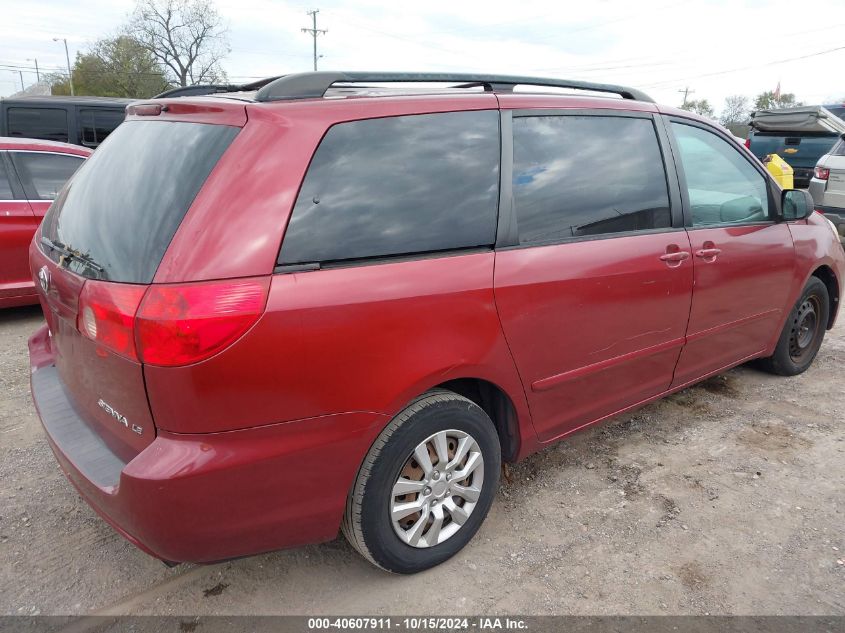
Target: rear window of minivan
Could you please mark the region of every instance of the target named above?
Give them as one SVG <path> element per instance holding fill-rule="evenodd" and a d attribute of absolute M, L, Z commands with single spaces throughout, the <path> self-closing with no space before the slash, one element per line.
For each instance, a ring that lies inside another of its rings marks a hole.
<path fill-rule="evenodd" d="M 44 220 L 42 235 L 63 248 L 84 255 L 91 265 L 80 265 L 82 258 L 73 261 L 73 270 L 83 276 L 130 283 L 150 283 L 172 238 L 207 177 L 240 129 L 232 126 L 182 122 L 154 121 L 129 121 L 119 126 L 79 170 L 60 193 Z M 46 254 L 58 262 L 60 252 L 44 246 Z"/>

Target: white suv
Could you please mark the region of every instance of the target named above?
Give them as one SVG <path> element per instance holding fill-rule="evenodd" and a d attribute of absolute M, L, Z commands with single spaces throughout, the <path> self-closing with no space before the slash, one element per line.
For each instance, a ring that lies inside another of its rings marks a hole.
<path fill-rule="evenodd" d="M 842 241 L 845 243 L 845 134 L 827 154 L 821 157 L 815 168 L 813 177 L 810 182 L 809 189 L 818 210 L 834 223 Z"/>

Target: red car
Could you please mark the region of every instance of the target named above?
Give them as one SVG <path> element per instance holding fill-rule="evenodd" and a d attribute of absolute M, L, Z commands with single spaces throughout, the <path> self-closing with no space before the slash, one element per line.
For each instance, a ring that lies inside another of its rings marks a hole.
<path fill-rule="evenodd" d="M 0 308 L 38 303 L 38 298 L 28 264 L 28 249 L 34 233 L 59 190 L 91 153 L 89 149 L 63 143 L 20 138 L 0 137 Z"/>
<path fill-rule="evenodd" d="M 70 480 L 105 520 L 142 549 L 166 561 L 210 562 L 335 538 L 340 528 L 366 558 L 388 571 L 410 573 L 436 565 L 459 551 L 478 530 L 495 496 L 502 462 L 514 462 L 565 436 L 755 358 L 772 372 L 790 376 L 808 369 L 836 316 L 845 276 L 845 256 L 835 233 L 803 190 L 780 191 L 761 164 L 722 128 L 687 112 L 657 106 L 637 90 L 616 86 L 504 76 L 341 73 L 307 73 L 274 79 L 256 91 L 138 103 L 60 194 L 29 249 L 47 323 L 30 340 L 33 397 L 56 457 Z M 590 94 L 513 93 L 521 84 L 585 90 Z M 373 83 L 447 81 L 448 88 L 379 88 Z"/>

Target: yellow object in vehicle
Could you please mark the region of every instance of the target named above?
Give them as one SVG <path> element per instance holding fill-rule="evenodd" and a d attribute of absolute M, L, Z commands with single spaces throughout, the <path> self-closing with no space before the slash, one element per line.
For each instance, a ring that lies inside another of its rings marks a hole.
<path fill-rule="evenodd" d="M 793 174 L 793 168 L 777 154 L 769 154 L 763 160 L 764 165 L 781 187 L 783 189 L 794 189 Z"/>

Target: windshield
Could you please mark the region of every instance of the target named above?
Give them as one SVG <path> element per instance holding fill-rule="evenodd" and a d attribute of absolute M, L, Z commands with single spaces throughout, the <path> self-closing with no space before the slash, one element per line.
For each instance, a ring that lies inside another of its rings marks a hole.
<path fill-rule="evenodd" d="M 213 168 L 235 137 L 240 128 L 221 125 L 159 121 L 129 121 L 117 128 L 80 169 L 61 192 L 45 218 L 42 230 L 42 250 L 55 261 L 64 263 L 82 276 L 130 283 L 150 283 L 166 250 L 192 202 Z"/>

